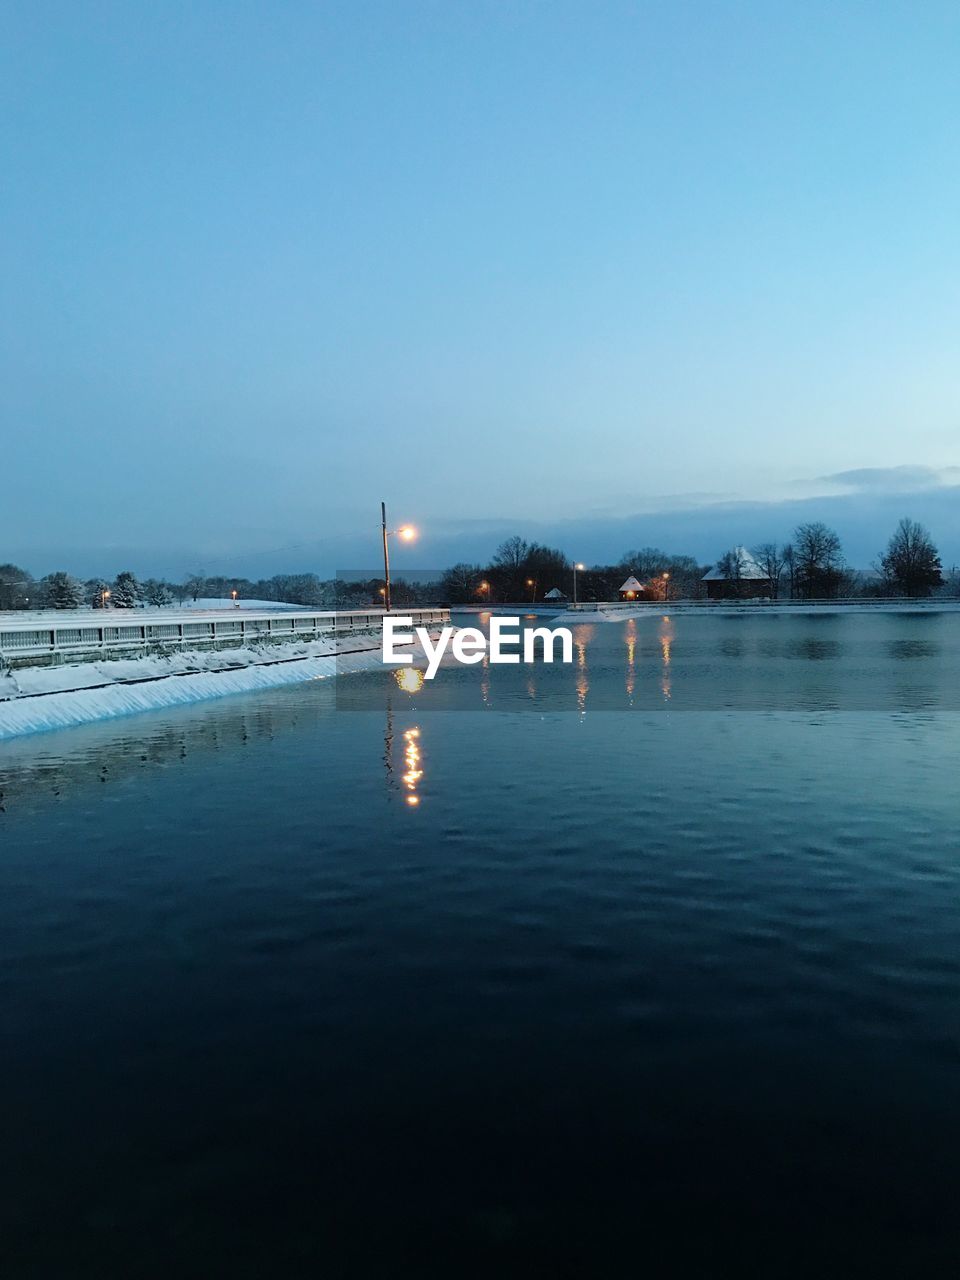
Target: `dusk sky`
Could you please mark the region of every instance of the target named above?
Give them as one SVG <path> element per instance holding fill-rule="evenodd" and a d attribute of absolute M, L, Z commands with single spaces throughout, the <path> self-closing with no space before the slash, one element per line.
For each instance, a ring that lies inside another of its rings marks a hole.
<path fill-rule="evenodd" d="M 505 532 L 550 539 L 580 558 L 606 560 L 647 542 L 712 561 L 731 543 L 786 536 L 798 518 L 827 518 L 843 532 L 851 562 L 868 564 L 902 514 L 927 521 L 949 564 L 960 559 L 960 143 L 960 9 L 951 3 L 650 3 L 53 4 L 5 4 L 0 45 L 2 119 L 0 555 L 36 572 L 259 573 L 377 564 L 379 500 L 424 531 L 405 561 L 424 567 L 487 556 Z"/>

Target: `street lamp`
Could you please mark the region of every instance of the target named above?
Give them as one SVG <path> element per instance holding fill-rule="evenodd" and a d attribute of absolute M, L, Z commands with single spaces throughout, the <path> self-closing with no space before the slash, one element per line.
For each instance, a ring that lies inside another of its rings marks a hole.
<path fill-rule="evenodd" d="M 573 603 L 575 607 L 577 604 L 577 571 L 583 571 L 585 567 L 583 563 L 574 563 L 573 568 Z"/>
<path fill-rule="evenodd" d="M 238 592 L 235 588 L 231 592 L 231 597 L 234 603 L 234 607 L 239 608 L 238 596 Z"/>
<path fill-rule="evenodd" d="M 667 600 L 668 586 L 670 575 L 667 571 L 662 574 L 663 590 L 663 599 Z"/>
<path fill-rule="evenodd" d="M 486 597 L 489 604 L 490 582 L 483 580 L 479 585 L 478 591 Z"/>
<path fill-rule="evenodd" d="M 405 541 L 410 541 L 417 535 L 414 527 L 410 525 L 404 525 L 395 530 L 387 531 L 385 502 L 381 502 L 382 532 L 385 586 L 382 590 L 385 611 L 389 612 L 391 608 L 390 581 L 388 544 L 388 536 L 398 536 Z"/>
<path fill-rule="evenodd" d="M 532 588 L 531 597 L 531 604 L 535 603 L 537 581 L 529 578 L 526 581 L 526 585 Z"/>
<path fill-rule="evenodd" d="M 104 588 L 101 592 L 101 608 L 105 609 L 107 607 L 107 602 L 111 596 L 111 592 L 108 588 Z"/>

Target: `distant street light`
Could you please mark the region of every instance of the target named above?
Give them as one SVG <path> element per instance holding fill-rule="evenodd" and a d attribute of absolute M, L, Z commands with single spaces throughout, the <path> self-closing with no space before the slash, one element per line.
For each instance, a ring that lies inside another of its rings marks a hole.
<path fill-rule="evenodd" d="M 528 579 L 526 581 L 526 585 L 532 588 L 531 597 L 531 604 L 535 603 L 537 583 L 535 579 Z"/>
<path fill-rule="evenodd" d="M 105 587 L 101 592 L 101 608 L 105 609 L 107 607 L 107 602 L 111 595 L 111 591 Z"/>
<path fill-rule="evenodd" d="M 238 592 L 235 588 L 231 592 L 231 596 L 233 600 L 235 607 L 239 608 L 238 596 Z"/>
<path fill-rule="evenodd" d="M 667 571 L 662 574 L 663 590 L 663 599 L 667 600 L 668 588 L 668 584 L 670 575 Z"/>
<path fill-rule="evenodd" d="M 490 583 L 484 579 L 479 585 L 478 591 L 481 595 L 485 595 L 489 604 Z"/>
<path fill-rule="evenodd" d="M 573 604 L 577 606 L 577 571 L 583 571 L 585 567 L 583 563 L 574 563 L 573 568 Z"/>
<path fill-rule="evenodd" d="M 410 541 L 416 537 L 416 530 L 412 525 L 406 524 L 393 531 L 387 531 L 385 503 L 381 501 L 382 533 L 385 585 L 381 592 L 384 598 L 384 607 L 387 612 L 391 611 L 390 577 L 388 543 L 389 536 L 398 536 L 405 541 Z"/>

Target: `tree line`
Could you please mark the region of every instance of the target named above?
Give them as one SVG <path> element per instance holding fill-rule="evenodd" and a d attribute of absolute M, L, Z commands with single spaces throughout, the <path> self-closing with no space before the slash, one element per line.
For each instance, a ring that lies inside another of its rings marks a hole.
<path fill-rule="evenodd" d="M 776 598 L 785 593 L 790 598 L 887 597 L 891 596 L 924 597 L 951 587 L 955 594 L 959 583 L 955 569 L 945 580 L 940 554 L 927 528 L 907 517 L 901 519 L 868 573 L 849 568 L 838 533 L 820 521 L 798 525 L 791 540 L 783 544 L 768 541 L 753 548 L 750 555 L 770 583 L 769 592 Z M 746 576 L 741 547 L 726 552 L 716 564 L 728 596 L 756 595 L 756 579 Z"/>
<path fill-rule="evenodd" d="M 176 583 L 153 577 L 140 581 L 132 571 L 123 571 L 110 581 L 98 577 L 82 582 L 62 570 L 36 580 L 18 565 L 0 563 L 0 610 L 158 607 L 202 599 L 258 600 L 298 604 L 308 608 L 371 608 L 383 603 L 383 578 L 359 580 L 323 579 L 312 573 L 281 574 L 262 580 L 191 573 Z M 849 568 L 838 532 L 819 521 L 800 524 L 786 543 L 763 542 L 749 551 L 769 582 L 769 594 L 799 599 L 868 596 L 923 597 L 937 592 L 960 595 L 960 576 L 955 568 L 944 575 L 940 554 L 927 528 L 907 517 L 901 520 L 868 573 Z M 436 604 L 537 603 L 555 588 L 568 597 L 573 596 L 574 565 L 564 551 L 514 536 L 501 542 L 488 564 L 461 562 L 446 570 L 438 582 L 417 583 L 398 577 L 390 582 L 394 608 Z M 613 564 L 587 566 L 576 571 L 579 600 L 614 600 L 623 582 L 632 575 L 642 584 L 646 598 L 672 599 L 697 598 L 705 594 L 702 578 L 712 567 L 688 555 L 668 553 L 654 546 L 628 550 Z M 722 594 L 733 598 L 759 594 L 755 576 L 746 575 L 742 548 L 732 548 L 715 563 L 722 577 Z"/>
<path fill-rule="evenodd" d="M 36 580 L 30 573 L 13 563 L 0 564 L 0 611 L 46 608 L 62 609 L 130 609 L 142 606 L 161 607 L 205 599 L 228 600 L 255 600 L 302 605 L 306 608 L 370 608 L 382 603 L 383 578 L 361 580 L 323 579 L 312 573 L 276 575 L 268 579 L 253 580 L 243 577 L 209 576 L 199 572 L 190 574 L 177 583 L 151 577 L 140 581 L 132 571 L 123 571 L 111 580 L 94 578 L 82 581 L 62 570 Z M 439 601 L 439 583 L 411 583 L 401 576 L 391 580 L 391 595 L 394 606 L 418 607 Z"/>
<path fill-rule="evenodd" d="M 800 524 L 788 542 L 763 542 L 750 549 L 750 554 L 770 584 L 765 593 L 797 599 L 902 596 L 914 598 L 941 592 L 960 595 L 960 575 L 954 568 L 945 577 L 939 552 L 925 526 L 904 517 L 869 571 L 856 570 L 848 566 L 839 534 L 820 521 Z M 631 576 L 642 584 L 644 598 L 673 600 L 699 598 L 706 594 L 703 578 L 714 567 L 720 572 L 722 583 L 719 594 L 734 598 L 760 594 L 755 576 L 746 576 L 743 548 L 737 547 L 723 554 L 715 564 L 703 564 L 690 555 L 669 553 L 653 546 L 628 550 L 613 564 L 585 566 L 575 574 L 578 600 L 615 600 L 622 585 Z M 444 601 L 454 604 L 541 602 L 554 587 L 570 598 L 574 589 L 574 566 L 565 552 L 514 536 L 501 543 L 488 564 L 458 563 L 447 570 L 442 579 Z"/>

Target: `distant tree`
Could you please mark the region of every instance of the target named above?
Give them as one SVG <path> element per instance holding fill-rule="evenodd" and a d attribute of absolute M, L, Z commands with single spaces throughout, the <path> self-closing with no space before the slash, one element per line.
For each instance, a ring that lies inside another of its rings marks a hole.
<path fill-rule="evenodd" d="M 932 590 L 941 586 L 943 581 L 941 560 L 938 551 L 925 527 L 905 517 L 899 523 L 889 542 L 886 550 L 880 558 L 880 566 L 885 579 L 897 593 L 913 597 L 930 595 Z"/>
<path fill-rule="evenodd" d="M 173 596 L 165 582 L 155 579 L 148 579 L 143 583 L 142 588 L 143 599 L 153 607 L 162 607 L 172 603 Z"/>
<path fill-rule="evenodd" d="M 28 572 L 11 563 L 0 565 L 0 611 L 28 608 L 31 599 L 36 600 L 39 589 Z"/>
<path fill-rule="evenodd" d="M 787 581 L 789 596 L 792 600 L 796 593 L 796 574 L 795 553 L 792 543 L 786 543 L 783 548 L 782 553 L 784 565 L 784 570 L 787 575 Z"/>
<path fill-rule="evenodd" d="M 796 593 L 804 598 L 829 597 L 837 595 L 843 577 L 844 561 L 841 543 L 838 534 L 821 522 L 812 522 L 800 525 L 795 531 L 793 542 L 793 556 Z"/>
<path fill-rule="evenodd" d="M 110 604 L 115 608 L 134 608 L 139 604 L 142 597 L 142 591 L 139 583 L 131 571 L 122 571 L 117 576 L 111 591 Z"/>
<path fill-rule="evenodd" d="M 441 580 L 441 595 L 448 603 L 455 604 L 476 603 L 476 588 L 483 576 L 480 566 L 460 562 L 445 571 Z"/>
<path fill-rule="evenodd" d="M 194 602 L 205 593 L 206 579 L 202 573 L 193 573 L 188 576 L 184 585 L 186 590 L 186 594 L 190 596 Z"/>
<path fill-rule="evenodd" d="M 84 602 L 82 584 L 64 571 L 57 571 L 43 578 L 39 584 L 42 602 L 46 607 L 58 609 L 72 609 L 81 607 Z"/>
<path fill-rule="evenodd" d="M 754 548 L 752 554 L 771 582 L 771 594 L 774 599 L 778 597 L 782 575 L 786 566 L 785 554 L 786 548 L 780 548 L 776 542 L 766 542 L 758 545 Z"/>
<path fill-rule="evenodd" d="M 669 565 L 672 557 L 658 548 L 649 547 L 625 552 L 618 566 L 627 575 L 631 574 L 641 581 L 659 576 L 664 572 L 669 572 Z"/>
<path fill-rule="evenodd" d="M 740 548 L 735 547 L 724 553 L 717 562 L 716 568 L 723 580 L 719 584 L 724 595 L 733 598 L 740 598 L 743 573 L 743 566 Z"/>
<path fill-rule="evenodd" d="M 491 563 L 491 567 L 505 570 L 518 574 L 523 567 L 529 550 L 527 542 L 517 535 L 505 540 L 498 546 Z"/>

